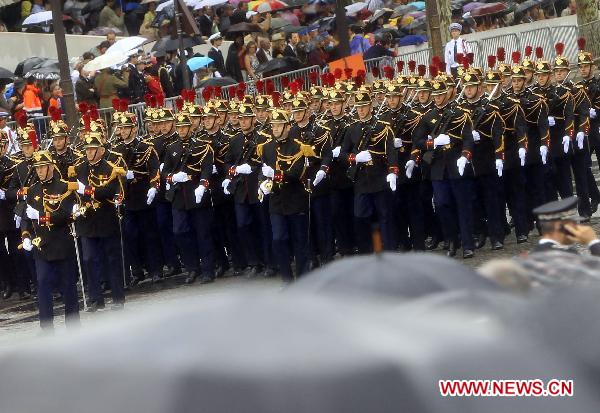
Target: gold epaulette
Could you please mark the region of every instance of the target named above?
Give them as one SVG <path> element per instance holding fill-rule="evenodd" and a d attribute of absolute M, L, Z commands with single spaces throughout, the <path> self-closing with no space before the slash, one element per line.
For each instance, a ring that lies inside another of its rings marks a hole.
<path fill-rule="evenodd" d="M 258 144 L 256 148 L 256 152 L 259 157 L 262 157 L 263 151 L 263 149 L 264 145 L 268 142 L 265 142 Z"/>
<path fill-rule="evenodd" d="M 70 165 L 72 166 L 68 166 L 67 173 L 68 178 L 72 178 L 76 177 L 76 170 L 74 165 Z"/>
<path fill-rule="evenodd" d="M 390 122 L 379 119 L 378 118 L 378 123 L 381 123 L 387 126 L 390 126 L 391 124 Z"/>
<path fill-rule="evenodd" d="M 300 146 L 300 151 L 304 157 L 315 157 L 317 156 L 313 146 L 303 143 L 295 138 L 295 142 L 297 142 Z"/>
<path fill-rule="evenodd" d="M 257 134 L 264 136 L 268 138 L 272 138 L 271 134 L 265 132 L 261 130 L 261 131 L 256 132 L 259 133 Z"/>

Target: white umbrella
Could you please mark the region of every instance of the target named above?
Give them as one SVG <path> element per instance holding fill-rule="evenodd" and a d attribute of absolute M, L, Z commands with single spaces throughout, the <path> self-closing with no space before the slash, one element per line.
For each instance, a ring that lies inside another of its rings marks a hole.
<path fill-rule="evenodd" d="M 195 9 L 199 9 L 203 7 L 208 7 L 215 6 L 226 3 L 229 1 L 227 0 L 202 0 L 196 3 Z"/>
<path fill-rule="evenodd" d="M 174 3 L 173 4 L 173 0 L 169 0 L 167 1 L 162 3 L 158 5 L 156 9 L 156 13 L 157 13 L 168 7 L 172 7 Z"/>
<path fill-rule="evenodd" d="M 364 9 L 367 5 L 365 2 L 357 2 L 344 7 L 345 8 L 348 15 L 354 15 Z"/>
<path fill-rule="evenodd" d="M 97 57 L 86 64 L 83 69 L 86 71 L 94 72 L 100 70 L 124 63 L 128 58 L 128 54 L 123 52 L 115 52 L 110 54 L 106 53 L 102 55 Z"/>
<path fill-rule="evenodd" d="M 43 11 L 45 12 L 41 12 L 29 15 L 23 22 L 22 24 L 23 26 L 28 25 L 34 25 L 44 23 L 52 20 L 52 11 Z"/>
<path fill-rule="evenodd" d="M 124 53 L 129 51 L 133 49 L 136 49 L 140 46 L 150 41 L 144 37 L 138 36 L 131 36 L 133 37 L 128 37 L 121 39 L 117 41 L 106 50 L 106 54 L 118 52 L 122 52 Z"/>

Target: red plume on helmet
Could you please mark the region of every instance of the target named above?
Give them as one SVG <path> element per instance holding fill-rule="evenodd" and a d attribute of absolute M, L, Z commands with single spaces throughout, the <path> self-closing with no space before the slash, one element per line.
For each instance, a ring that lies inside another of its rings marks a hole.
<path fill-rule="evenodd" d="M 329 73 L 328 76 L 328 78 L 329 86 L 332 87 L 335 85 L 336 79 L 335 75 L 333 73 Z"/>
<path fill-rule="evenodd" d="M 271 92 L 271 96 L 274 108 L 275 107 L 279 107 L 280 103 L 280 96 L 281 98 L 280 92 L 276 91 Z"/>
<path fill-rule="evenodd" d="M 247 87 L 245 82 L 240 82 L 238 85 L 238 90 L 240 90 L 244 92 L 244 94 L 245 94 Z"/>
<path fill-rule="evenodd" d="M 351 68 L 345 68 L 344 71 L 345 78 L 349 80 L 350 79 L 354 76 L 353 75 L 354 70 Z"/>
<path fill-rule="evenodd" d="M 487 58 L 487 60 L 488 68 L 493 69 L 496 63 L 496 56 L 492 55 L 489 55 Z"/>
<path fill-rule="evenodd" d="M 374 65 L 371 69 L 371 73 L 374 78 L 379 78 L 380 76 L 380 72 L 379 67 L 375 66 Z"/>
<path fill-rule="evenodd" d="M 236 97 L 236 86 L 234 85 L 232 86 L 231 86 L 226 89 L 228 98 L 230 99 L 234 99 L 232 98 Z"/>
<path fill-rule="evenodd" d="M 398 73 L 402 73 L 404 68 L 404 64 L 405 64 L 403 60 L 399 60 L 396 64 L 397 69 Z"/>
<path fill-rule="evenodd" d="M 426 66 L 424 65 L 418 65 L 417 70 L 419 76 L 425 76 L 426 72 Z"/>
<path fill-rule="evenodd" d="M 295 96 L 299 91 L 300 89 L 300 87 L 296 80 L 289 84 L 290 93 Z"/>
<path fill-rule="evenodd" d="M 504 47 L 498 47 L 497 50 L 496 56 L 498 61 L 500 62 L 504 62 L 506 58 L 506 54 L 505 49 Z"/>
<path fill-rule="evenodd" d="M 536 47 L 535 52 L 536 58 L 538 59 L 542 59 L 543 57 L 543 48 L 541 47 Z"/>
<path fill-rule="evenodd" d="M 189 90 L 188 91 L 188 95 L 189 101 L 190 103 L 194 103 L 196 99 L 196 93 L 195 89 L 191 89 Z"/>
<path fill-rule="evenodd" d="M 260 79 L 255 82 L 256 89 L 259 95 L 260 93 L 260 95 L 264 94 L 265 90 L 265 84 L 263 80 Z"/>
<path fill-rule="evenodd" d="M 322 86 L 328 87 L 328 73 L 324 73 L 320 75 L 320 81 Z"/>
<path fill-rule="evenodd" d="M 354 80 L 355 86 L 358 88 L 360 88 L 364 83 L 365 78 L 363 77 L 357 76 L 352 80 Z"/>
<path fill-rule="evenodd" d="M 239 88 L 236 91 L 236 96 L 240 102 L 241 101 L 242 101 L 245 95 L 245 91 Z"/>
<path fill-rule="evenodd" d="M 59 121 L 62 117 L 62 113 L 60 109 L 58 107 L 52 106 L 48 109 L 48 111 L 51 117 L 51 120 L 55 122 Z"/>
<path fill-rule="evenodd" d="M 213 90 L 213 97 L 217 99 L 223 98 L 222 97 L 222 87 L 220 86 L 215 86 Z"/>
<path fill-rule="evenodd" d="M 86 131 L 90 131 L 91 118 L 90 118 L 89 114 L 86 114 L 82 116 L 83 121 L 84 125 L 84 128 Z"/>
<path fill-rule="evenodd" d="M 28 136 L 31 143 L 35 151 L 38 148 L 37 135 L 34 129 L 28 131 Z"/>
<path fill-rule="evenodd" d="M 86 113 L 88 111 L 89 107 L 89 105 L 85 102 L 81 102 L 79 105 L 79 112 L 82 114 Z"/>
<path fill-rule="evenodd" d="M 474 61 L 474 53 L 470 52 L 466 54 L 468 61 L 469 65 L 473 65 Z"/>
<path fill-rule="evenodd" d="M 465 58 L 463 62 L 463 66 L 464 70 L 465 70 L 469 69 L 470 65 L 470 63 L 468 59 L 469 58 Z"/>
<path fill-rule="evenodd" d="M 184 99 L 182 97 L 178 97 L 175 102 L 176 106 L 178 111 L 181 111 L 183 108 L 184 103 Z"/>
<path fill-rule="evenodd" d="M 463 65 L 466 59 L 465 60 L 465 55 L 462 53 L 457 53 L 455 56 L 455 60 L 459 65 Z"/>
<path fill-rule="evenodd" d="M 388 80 L 392 80 L 394 77 L 394 71 L 393 67 L 389 66 L 384 66 L 383 71 L 384 71 L 384 75 Z"/>
<path fill-rule="evenodd" d="M 99 113 L 97 107 L 94 105 L 90 105 L 89 110 L 88 112 L 91 120 L 95 121 L 99 119 Z"/>
<path fill-rule="evenodd" d="M 586 43 L 586 39 L 582 37 L 581 37 L 577 39 L 578 50 L 579 49 L 581 51 L 585 50 Z"/>
<path fill-rule="evenodd" d="M 313 71 L 308 74 L 310 83 L 312 85 L 317 85 L 318 73 L 319 72 Z"/>
<path fill-rule="evenodd" d="M 437 66 L 435 67 L 439 67 L 439 64 L 441 60 L 439 56 L 433 56 L 431 60 L 431 64 Z"/>
<path fill-rule="evenodd" d="M 408 64 L 409 70 L 412 74 L 413 73 L 415 72 L 416 66 L 417 65 L 416 61 L 412 60 L 410 60 L 409 62 L 408 60 Z"/>
<path fill-rule="evenodd" d="M 303 89 L 305 83 L 303 78 L 302 77 L 298 77 L 300 78 L 295 79 L 295 81 L 298 85 L 299 89 Z"/>
<path fill-rule="evenodd" d="M 27 125 L 27 116 L 25 111 L 21 109 L 14 114 L 14 118 L 17 123 L 18 127 L 25 128 Z"/>
<path fill-rule="evenodd" d="M 213 89 L 211 86 L 207 86 L 202 90 L 201 94 L 204 101 L 204 102 L 208 102 L 211 98 L 212 97 Z"/>
<path fill-rule="evenodd" d="M 334 76 L 336 80 L 338 80 L 342 78 L 343 72 L 341 68 L 336 68 L 334 71 Z"/>
<path fill-rule="evenodd" d="M 435 78 L 439 73 L 438 67 L 434 64 L 430 65 L 429 66 L 429 73 L 431 78 Z"/>
<path fill-rule="evenodd" d="M 528 58 L 532 55 L 533 49 L 533 47 L 529 45 L 525 47 L 524 55 Z"/>
<path fill-rule="evenodd" d="M 156 107 L 164 107 L 164 104 L 165 98 L 164 94 L 159 94 L 157 95 L 156 96 Z"/>
<path fill-rule="evenodd" d="M 521 59 L 521 54 L 519 51 L 515 51 L 514 53 L 513 51 L 511 56 L 513 64 L 519 64 L 519 63 Z"/>
<path fill-rule="evenodd" d="M 268 79 L 265 83 L 266 94 L 272 95 L 272 94 L 275 90 L 275 86 L 273 81 L 272 79 Z"/>
<path fill-rule="evenodd" d="M 281 79 L 281 84 L 284 89 L 287 89 L 289 86 L 290 80 L 288 76 L 283 76 Z"/>
<path fill-rule="evenodd" d="M 112 99 L 112 106 L 115 111 L 119 111 L 120 109 L 120 100 L 119 98 L 116 98 Z M 86 111 L 87 113 L 87 110 Z"/>
<path fill-rule="evenodd" d="M 562 56 L 564 52 L 565 46 L 565 44 L 561 42 L 555 44 L 555 48 L 557 55 L 558 56 Z"/>
<path fill-rule="evenodd" d="M 128 99 L 122 98 L 124 99 L 120 99 L 119 106 L 119 110 L 122 112 L 126 112 L 128 109 L 129 103 Z"/>

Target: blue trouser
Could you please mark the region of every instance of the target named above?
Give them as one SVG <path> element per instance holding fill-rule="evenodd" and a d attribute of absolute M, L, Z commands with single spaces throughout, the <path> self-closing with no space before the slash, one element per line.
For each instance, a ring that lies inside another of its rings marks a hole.
<path fill-rule="evenodd" d="M 318 253 L 322 264 L 330 262 L 333 258 L 333 233 L 331 196 L 328 194 L 311 198 L 311 214 L 310 218 L 311 232 L 315 237 L 310 242 L 315 242 L 316 250 Z"/>
<path fill-rule="evenodd" d="M 584 150 L 578 151 L 573 155 L 571 157 L 571 165 L 575 181 L 575 186 L 578 199 L 578 211 L 580 215 L 590 217 L 592 214 L 590 202 L 590 185 L 588 181 L 588 172 L 591 162 L 590 156 L 584 142 Z"/>
<path fill-rule="evenodd" d="M 442 227 L 442 231 L 446 240 L 456 243 L 460 231 L 460 238 L 462 242 L 463 250 L 467 249 L 474 250 L 472 205 L 473 197 L 473 182 L 471 178 L 463 178 L 459 179 L 432 180 L 434 201 L 436 210 L 439 216 Z M 456 225 L 457 220 L 459 229 Z"/>
<path fill-rule="evenodd" d="M 272 234 L 271 233 L 271 225 L 268 214 L 265 215 L 264 207 L 268 207 L 268 197 L 265 197 L 263 204 L 259 203 L 255 204 L 239 203 L 235 203 L 235 212 L 238 232 L 243 244 L 249 266 L 261 266 L 268 265 L 272 266 L 271 247 Z"/>
<path fill-rule="evenodd" d="M 173 227 L 180 249 L 183 261 L 187 271 L 197 271 L 199 267 L 197 263 L 200 258 L 202 276 L 214 278 L 214 254 L 213 241 L 211 232 L 212 218 L 212 208 L 196 208 L 189 210 L 181 210 L 173 208 L 172 212 L 173 216 Z"/>
<path fill-rule="evenodd" d="M 298 277 L 304 274 L 308 271 L 309 246 L 308 237 L 308 217 L 306 213 L 289 215 L 273 214 L 270 215 L 273 240 L 273 251 L 283 280 L 289 282 L 294 280 L 291 266 L 292 258 L 290 251 L 294 250 L 296 273 Z"/>
<path fill-rule="evenodd" d="M 0 247 L 0 277 L 4 282 L 6 287 L 10 287 L 13 291 L 17 291 L 20 293 L 25 292 L 30 290 L 30 271 L 23 251 L 17 249 L 21 241 L 20 233 L 16 230 L 12 231 L 0 234 L 0 241 L 2 244 Z M 5 238 L 8 249 L 4 247 Z"/>
<path fill-rule="evenodd" d="M 355 217 L 359 219 L 359 223 L 360 233 L 358 237 L 359 249 L 359 253 L 367 253 L 372 249 L 371 240 L 372 238 L 369 232 L 370 226 L 370 221 L 378 221 L 384 249 L 393 252 L 396 248 L 396 244 L 393 225 L 392 212 L 392 198 L 391 191 L 385 190 L 380 192 L 370 193 L 356 194 L 354 200 L 354 211 Z"/>
<path fill-rule="evenodd" d="M 545 191 L 544 173 L 547 168 L 546 165 L 541 164 L 525 164 L 525 192 L 527 196 L 527 216 L 530 229 L 533 229 L 534 217 L 532 213 L 533 209 L 545 203 L 546 196 Z"/>
<path fill-rule="evenodd" d="M 331 197 L 336 244 L 339 252 L 342 256 L 353 254 L 355 245 L 354 228 L 354 192 L 352 187 L 334 190 Z"/>
<path fill-rule="evenodd" d="M 563 157 L 552 158 L 549 168 L 546 169 L 550 179 L 545 179 L 546 186 L 545 201 L 548 202 L 558 200 L 556 192 L 560 195 L 561 199 L 567 198 L 573 196 L 573 192 L 571 170 L 571 163 L 570 156 Z"/>
<path fill-rule="evenodd" d="M 510 212 L 515 226 L 515 232 L 517 236 L 527 236 L 529 232 L 529 226 L 527 222 L 527 209 L 525 183 L 524 171 L 522 167 L 516 167 L 503 170 L 503 175 L 501 179 L 503 183 L 499 201 L 502 222 L 505 222 L 505 202 L 509 207 Z"/>
<path fill-rule="evenodd" d="M 65 307 L 65 315 L 67 325 L 77 325 L 79 322 L 79 308 L 76 283 L 77 283 L 77 268 L 74 256 L 66 259 L 54 261 L 49 261 L 39 258 L 35 258 L 38 288 L 38 302 L 40 323 L 42 328 L 53 328 L 53 292 L 55 285 L 59 285 Z"/>
<path fill-rule="evenodd" d="M 232 201 L 227 201 L 214 207 L 214 212 L 215 216 L 213 221 L 212 228 L 213 239 L 215 244 L 215 259 L 217 264 L 226 269 L 229 265 L 227 254 L 230 254 L 232 264 L 235 269 L 244 269 L 247 265 L 242 246 L 237 231 L 237 227 L 235 219 L 235 215 L 234 206 Z"/>
<path fill-rule="evenodd" d="M 477 220 L 476 225 L 478 235 L 487 233 L 492 241 L 504 242 L 504 233 L 499 205 L 499 197 L 498 193 L 500 189 L 500 182 L 496 173 L 475 177 L 476 193 L 477 195 L 474 200 L 474 214 Z"/>
<path fill-rule="evenodd" d="M 425 230 L 425 237 L 429 236 L 435 239 L 441 240 L 443 236 L 441 228 L 441 223 L 439 222 L 439 218 L 433 207 L 433 189 L 431 181 L 428 179 L 423 179 L 420 183 L 419 188 L 421 204 L 423 210 L 423 214 Z"/>
<path fill-rule="evenodd" d="M 139 273 L 145 267 L 150 275 L 162 275 L 162 269 L 161 257 L 157 252 L 160 246 L 156 216 L 156 213 L 153 208 L 144 210 L 134 211 L 126 210 L 124 215 L 123 224 L 123 229 L 124 243 L 126 258 L 134 273 Z"/>
<path fill-rule="evenodd" d="M 396 207 L 395 214 L 398 231 L 402 231 L 402 239 L 397 240 L 401 243 L 405 242 L 411 248 L 418 251 L 423 251 L 425 248 L 425 234 L 424 213 L 421 200 L 420 191 L 421 182 L 417 181 L 410 181 L 400 185 L 398 189 L 395 193 Z M 407 236 L 406 228 L 410 229 L 409 240 Z M 400 239 L 400 232 L 397 234 Z"/>
<path fill-rule="evenodd" d="M 158 228 L 162 250 L 163 264 L 176 268 L 180 266 L 176 248 L 173 226 L 172 208 L 170 203 L 166 202 L 156 202 L 156 213 Z"/>
<path fill-rule="evenodd" d="M 123 272 L 121 256 L 121 248 L 119 235 L 101 238 L 81 237 L 83 250 L 83 260 L 88 278 L 88 294 L 91 301 L 99 304 L 103 304 L 104 300 L 101 282 L 104 278 L 109 281 L 113 303 L 124 303 L 125 297 L 123 287 Z"/>

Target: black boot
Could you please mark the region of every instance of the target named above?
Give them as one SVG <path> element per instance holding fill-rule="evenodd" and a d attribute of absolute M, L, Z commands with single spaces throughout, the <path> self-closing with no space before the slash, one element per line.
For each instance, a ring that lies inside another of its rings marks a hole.
<path fill-rule="evenodd" d="M 498 241 L 494 241 L 493 240 L 491 249 L 495 251 L 498 250 L 500 250 L 504 248 L 504 244 L 502 242 Z"/>
<path fill-rule="evenodd" d="M 467 259 L 475 257 L 474 256 L 474 251 L 469 249 L 464 249 L 463 252 L 463 259 Z"/>
<path fill-rule="evenodd" d="M 429 241 L 428 239 L 425 243 L 425 246 L 426 250 L 436 250 L 440 242 L 438 238 L 434 236 Z"/>
<path fill-rule="evenodd" d="M 456 242 L 451 242 L 448 244 L 448 248 L 446 254 L 449 257 L 453 257 L 455 256 L 457 251 L 457 247 Z"/>
<path fill-rule="evenodd" d="M 486 243 L 487 238 L 486 235 L 482 234 L 475 238 L 475 249 L 480 249 L 484 247 Z"/>
<path fill-rule="evenodd" d="M 12 295 L 13 294 L 13 290 L 11 286 L 9 284 L 6 288 L 6 289 L 3 294 L 3 298 L 5 299 L 9 299 Z"/>

